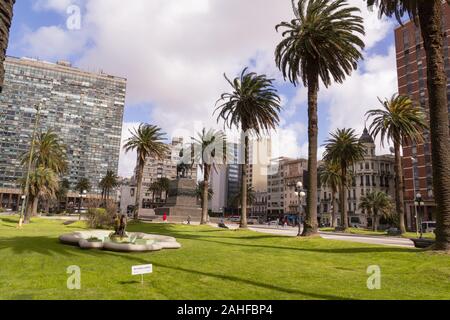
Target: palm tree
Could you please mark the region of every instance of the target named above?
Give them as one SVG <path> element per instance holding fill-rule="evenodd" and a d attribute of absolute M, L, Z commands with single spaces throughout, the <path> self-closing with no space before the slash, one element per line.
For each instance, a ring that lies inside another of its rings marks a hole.
<path fill-rule="evenodd" d="M 99 184 L 100 189 L 101 187 L 102 193 L 102 199 L 105 200 L 109 200 L 111 191 L 119 185 L 118 177 L 115 172 L 111 170 L 107 170 L 105 177 L 103 177 Z"/>
<path fill-rule="evenodd" d="M 152 183 L 149 188 L 149 191 L 152 192 L 152 201 L 154 204 L 155 200 L 155 194 L 160 192 L 161 188 L 160 183 L 159 185 L 158 181 L 156 181 Z"/>
<path fill-rule="evenodd" d="M 402 146 L 405 141 L 415 142 L 423 142 L 423 131 L 427 129 L 426 118 L 420 107 L 416 106 L 409 97 L 394 95 L 391 98 L 384 101 L 380 100 L 380 102 L 383 106 L 383 109 L 370 110 L 367 114 L 368 119 L 373 118 L 373 122 L 370 127 L 371 135 L 375 137 L 380 136 L 383 146 L 385 141 L 389 141 L 393 142 L 395 151 L 395 171 L 396 177 L 395 181 L 396 201 L 396 210 L 399 217 L 399 226 L 402 233 L 406 232 L 404 213 L 404 190 L 403 169 L 401 151 Z"/>
<path fill-rule="evenodd" d="M 333 163 L 339 167 L 340 181 L 339 191 L 340 195 L 339 199 L 341 216 L 341 227 L 345 230 L 349 228 L 346 204 L 346 197 L 345 197 L 349 179 L 348 177 L 350 168 L 355 166 L 356 162 L 363 160 L 365 155 L 365 150 L 364 145 L 360 142 L 353 129 L 345 129 L 337 129 L 335 133 L 331 133 L 331 137 L 326 142 L 326 149 L 324 155 L 324 160 L 329 163 Z"/>
<path fill-rule="evenodd" d="M 365 46 L 360 36 L 364 34 L 363 20 L 361 16 L 354 14 L 360 12 L 359 8 L 347 6 L 346 0 L 298 0 L 298 5 L 292 0 L 295 18 L 289 22 L 283 22 L 276 26 L 276 30 L 284 28 L 282 35 L 284 39 L 279 44 L 276 49 L 276 64 L 286 78 L 296 86 L 301 82 L 308 88 L 308 109 L 309 127 L 308 131 L 309 145 L 308 159 L 309 187 L 307 198 L 307 211 L 303 234 L 305 236 L 313 235 L 318 232 L 317 209 L 317 192 L 318 180 L 317 175 L 318 125 L 318 99 L 319 83 L 321 79 L 325 87 L 329 87 L 334 82 L 342 83 L 357 67 L 358 60 L 362 59 L 361 51 Z"/>
<path fill-rule="evenodd" d="M 62 201 L 66 201 L 68 192 L 69 192 L 70 188 L 70 182 L 66 179 L 62 179 L 61 181 L 60 179 L 59 187 L 56 193 L 56 198 L 58 202 L 57 206 L 57 210 L 60 211 L 61 207 L 61 203 Z"/>
<path fill-rule="evenodd" d="M 31 216 L 37 216 L 37 211 L 39 198 L 47 199 L 48 200 L 56 198 L 56 193 L 59 187 L 59 180 L 57 174 L 52 170 L 41 166 L 36 169 L 30 173 L 30 179 L 28 192 L 29 198 L 25 215 L 24 220 L 25 224 L 29 223 Z M 25 189 L 25 179 L 22 179 L 22 188 Z"/>
<path fill-rule="evenodd" d="M 206 224 L 208 216 L 208 197 L 209 183 L 211 172 L 213 169 L 217 171 L 217 166 L 226 164 L 227 156 L 227 146 L 226 137 L 222 131 L 215 131 L 211 129 L 207 132 L 204 128 L 201 133 L 198 133 L 197 138 L 193 138 L 194 162 L 199 165 L 203 172 L 203 184 L 202 207 L 202 211 L 201 224 Z"/>
<path fill-rule="evenodd" d="M 197 184 L 196 192 L 197 198 L 198 199 L 200 199 L 202 208 L 204 207 L 203 200 L 205 185 L 203 181 L 202 181 Z M 208 200 L 211 200 L 214 195 L 214 192 L 212 188 L 208 188 L 207 195 L 208 193 Z"/>
<path fill-rule="evenodd" d="M 241 140 L 244 144 L 244 160 L 240 167 L 242 178 L 241 192 L 243 209 L 241 217 L 240 228 L 247 228 L 247 173 L 249 161 L 249 135 L 254 134 L 259 138 L 264 134 L 276 129 L 279 123 L 279 113 L 281 109 L 281 102 L 276 90 L 273 85 L 273 80 L 268 78 L 264 75 L 258 75 L 254 73 L 247 73 L 247 68 L 245 68 L 239 77 L 235 78 L 233 82 L 225 75 L 225 78 L 232 88 L 233 92 L 223 94 L 216 104 L 223 102 L 216 110 L 220 110 L 218 120 L 223 119 L 226 125 L 230 128 L 234 126 L 241 129 Z"/>
<path fill-rule="evenodd" d="M 330 188 L 332 192 L 332 208 L 333 206 L 332 215 L 332 220 L 331 227 L 337 227 L 337 221 L 338 203 L 336 195 L 337 195 L 340 184 L 341 179 L 340 172 L 340 166 L 335 163 L 326 162 L 319 170 L 319 177 L 321 185 L 326 186 Z"/>
<path fill-rule="evenodd" d="M 15 3 L 15 0 L 3 0 L 0 4 L 0 94 L 3 88 L 4 74 L 4 68 L 3 63 L 5 59 L 6 51 L 8 46 L 9 34 L 13 16 L 13 7 Z"/>
<path fill-rule="evenodd" d="M 163 133 L 159 127 L 147 124 L 141 124 L 138 129 L 130 130 L 131 136 L 126 142 L 124 148 L 126 152 L 137 150 L 137 186 L 136 199 L 134 211 L 134 219 L 137 220 L 141 203 L 141 190 L 143 178 L 143 172 L 146 162 L 149 157 L 160 159 L 164 158 L 169 151 L 169 147 L 163 142 L 165 139 L 165 133 Z"/>
<path fill-rule="evenodd" d="M 393 209 L 392 201 L 390 197 L 386 193 L 379 191 L 374 191 L 363 197 L 362 196 L 359 208 L 367 211 L 369 215 L 372 215 L 372 219 L 373 231 L 378 231 L 378 221 L 381 216 L 386 218 L 390 217 Z"/>
<path fill-rule="evenodd" d="M 437 208 L 436 212 L 437 216 L 436 242 L 435 249 L 449 251 L 450 247 L 450 155 L 449 122 L 447 90 L 447 80 L 444 55 L 444 39 L 441 27 L 443 14 L 441 0 L 429 0 L 425 1 L 415 0 L 368 0 L 368 6 L 378 5 L 380 16 L 395 16 L 399 22 L 406 13 L 420 26 L 427 59 L 427 73 L 428 99 L 430 127 L 430 133 L 432 148 L 432 155 L 434 192 Z"/>
<path fill-rule="evenodd" d="M 247 206 L 249 207 L 253 205 L 256 201 L 257 200 L 256 197 L 254 189 L 248 185 L 246 195 L 247 193 Z M 241 207 L 242 211 L 244 207 L 242 205 L 242 195 L 241 190 L 239 193 L 234 196 L 231 200 L 233 205 L 237 207 L 237 208 Z"/>
<path fill-rule="evenodd" d="M 66 152 L 67 147 L 61 142 L 57 134 L 51 130 L 49 130 L 37 136 L 35 141 L 35 145 L 32 159 L 32 163 L 36 168 L 41 166 L 53 170 L 56 174 L 60 175 L 66 172 L 68 167 L 67 157 Z M 30 152 L 26 152 L 22 157 L 22 164 L 25 165 L 27 164 L 30 156 Z"/>
<path fill-rule="evenodd" d="M 159 187 L 158 187 L 160 194 L 160 198 L 162 201 L 162 194 L 164 191 L 165 197 L 164 202 L 168 201 L 167 200 L 167 196 L 170 186 L 170 179 L 169 179 L 165 177 L 161 177 L 163 178 L 159 178 L 157 182 Z"/>

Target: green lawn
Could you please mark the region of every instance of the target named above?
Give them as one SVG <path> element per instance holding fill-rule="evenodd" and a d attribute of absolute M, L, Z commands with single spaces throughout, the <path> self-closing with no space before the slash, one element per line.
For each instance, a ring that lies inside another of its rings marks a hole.
<path fill-rule="evenodd" d="M 347 233 L 359 235 L 378 236 L 388 236 L 387 232 L 385 231 L 374 231 L 365 229 L 355 228 L 349 228 Z M 409 239 L 418 238 L 417 234 L 414 232 L 408 232 L 404 234 L 401 236 Z M 426 239 L 435 239 L 435 234 L 433 233 L 427 233 L 422 236 Z M 324 232 L 333 232 L 336 230 L 333 228 L 321 228 L 320 230 Z"/>
<path fill-rule="evenodd" d="M 183 246 L 180 250 L 138 254 L 122 254 L 103 251 L 84 251 L 75 247 L 60 244 L 57 239 L 60 234 L 80 230 L 81 224 L 64 226 L 61 221 L 36 220 L 22 230 L 16 229 L 16 219 L 3 217 L 0 221 L 0 299 L 168 299 L 172 300 L 193 299 L 450 299 L 450 257 L 416 250 L 319 239 L 300 239 L 276 236 L 245 231 L 225 231 L 208 227 L 138 224 L 129 226 L 129 231 L 141 231 L 175 236 Z M 78 291 L 68 290 L 66 286 L 67 277 L 66 268 L 72 265 L 80 266 L 82 273 L 82 288 Z M 368 265 L 380 265 L 382 273 L 382 289 L 373 291 L 366 289 Z M 131 276 L 131 265 L 154 264 L 154 274 L 147 276 L 143 286 L 139 283 L 140 278 Z"/>

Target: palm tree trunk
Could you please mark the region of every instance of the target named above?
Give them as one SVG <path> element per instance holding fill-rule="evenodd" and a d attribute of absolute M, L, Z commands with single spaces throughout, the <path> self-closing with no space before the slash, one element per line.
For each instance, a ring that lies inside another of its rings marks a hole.
<path fill-rule="evenodd" d="M 16 0 L 3 0 L 0 4 L 0 94 L 3 88 L 4 74 L 4 69 L 3 62 L 4 62 L 9 39 L 9 33 L 13 16 L 13 7 Z"/>
<path fill-rule="evenodd" d="M 308 152 L 308 180 L 307 205 L 307 209 L 303 232 L 302 236 L 307 236 L 316 235 L 318 232 L 317 209 L 317 190 L 318 186 L 317 167 L 318 132 L 318 106 L 317 104 L 319 85 L 318 71 L 312 70 L 313 71 L 308 73 L 308 134 L 309 143 Z"/>
<path fill-rule="evenodd" d="M 241 217 L 240 228 L 244 228 L 244 229 L 248 227 L 247 222 L 247 172 L 249 160 L 249 142 L 247 134 L 247 132 L 243 132 L 244 142 L 244 164 L 241 164 L 242 179 L 241 188 L 242 188 L 241 193 Z"/>
<path fill-rule="evenodd" d="M 349 229 L 348 216 L 346 203 L 347 203 L 346 195 L 347 177 L 347 166 L 344 162 L 341 165 L 342 174 L 341 179 L 340 198 L 341 222 L 341 227 L 345 230 Z"/>
<path fill-rule="evenodd" d="M 400 145 L 398 142 L 394 142 L 395 156 L 395 181 L 396 187 L 395 185 L 396 201 L 396 210 L 399 217 L 399 227 L 402 234 L 406 233 L 405 221 L 404 206 L 404 188 L 403 171 L 402 158 L 400 152 Z"/>
<path fill-rule="evenodd" d="M 378 215 L 376 210 L 374 210 L 373 219 L 373 231 L 377 232 L 378 230 Z"/>
<path fill-rule="evenodd" d="M 39 197 L 35 197 L 33 200 L 32 205 L 32 216 L 35 217 L 36 217 L 38 213 L 38 209 Z"/>
<path fill-rule="evenodd" d="M 29 198 L 26 205 L 24 217 L 24 224 L 29 224 L 31 219 L 33 207 L 33 200 L 30 196 Z"/>
<path fill-rule="evenodd" d="M 435 249 L 440 250 L 450 250 L 450 141 L 448 105 L 447 96 L 447 79 L 445 71 L 445 64 L 443 54 L 444 37 L 441 29 L 442 17 L 443 16 L 441 2 L 437 0 L 431 1 L 418 1 L 419 18 L 427 59 L 427 76 L 430 122 L 434 184 L 434 192 L 437 208 L 436 212 L 437 216 L 436 242 Z"/>
<path fill-rule="evenodd" d="M 203 225 L 207 223 L 208 211 L 208 197 L 209 185 L 210 167 L 208 164 L 204 164 L 204 186 L 202 196 L 202 211 L 201 224 Z"/>
<path fill-rule="evenodd" d="M 143 173 L 145 162 L 144 164 L 142 160 L 139 160 L 138 167 L 138 171 L 137 175 L 138 175 L 137 179 L 136 198 L 135 202 L 134 215 L 134 220 L 138 220 L 140 207 L 141 201 L 141 188 L 143 177 Z"/>

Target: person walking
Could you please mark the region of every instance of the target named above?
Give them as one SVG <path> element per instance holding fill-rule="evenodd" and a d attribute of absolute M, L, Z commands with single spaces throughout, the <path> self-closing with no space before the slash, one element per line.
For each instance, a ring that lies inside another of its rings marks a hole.
<path fill-rule="evenodd" d="M 167 220 L 168 218 L 166 213 L 164 213 L 163 218 L 163 223 L 167 223 Z"/>

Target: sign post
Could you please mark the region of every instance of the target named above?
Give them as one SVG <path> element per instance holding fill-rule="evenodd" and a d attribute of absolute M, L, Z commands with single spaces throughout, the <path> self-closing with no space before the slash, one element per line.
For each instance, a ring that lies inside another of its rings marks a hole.
<path fill-rule="evenodd" d="M 141 275 L 141 283 L 143 286 L 144 282 L 144 274 L 149 274 L 153 273 L 153 265 L 151 264 L 148 265 L 132 266 L 132 275 Z"/>

